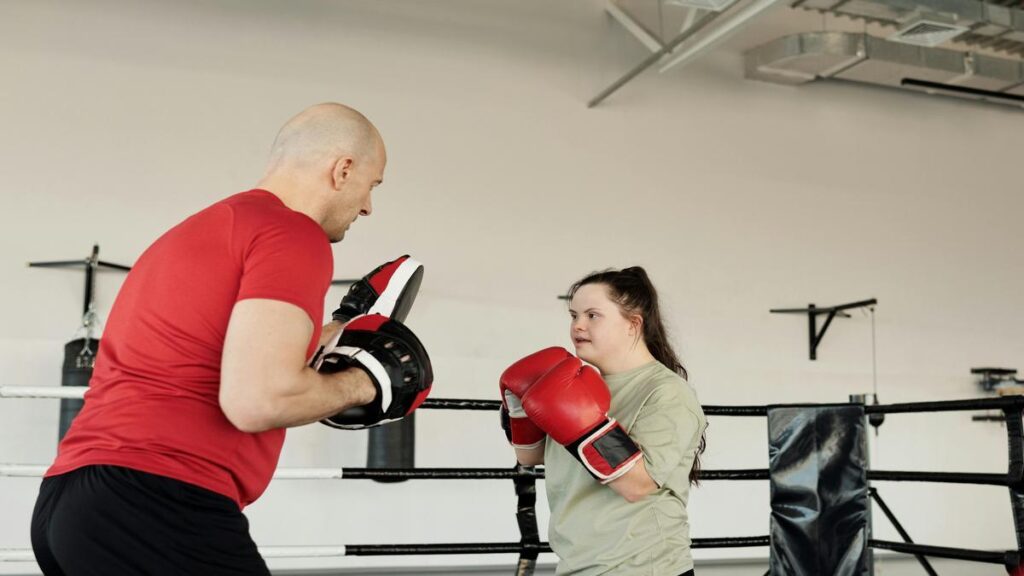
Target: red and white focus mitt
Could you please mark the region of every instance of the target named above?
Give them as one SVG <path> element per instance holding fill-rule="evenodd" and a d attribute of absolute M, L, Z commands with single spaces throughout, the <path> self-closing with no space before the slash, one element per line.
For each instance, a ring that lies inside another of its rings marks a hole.
<path fill-rule="evenodd" d="M 380 315 L 367 315 L 354 318 L 325 348 L 323 355 L 318 359 L 314 367 L 321 373 L 332 373 L 356 366 L 368 374 L 377 391 L 373 401 L 366 405 L 351 408 L 321 421 L 324 425 L 346 429 L 362 429 L 401 419 L 414 411 L 426 398 L 431 390 L 433 379 L 431 362 L 424 347 L 412 331 L 399 322 Z"/>

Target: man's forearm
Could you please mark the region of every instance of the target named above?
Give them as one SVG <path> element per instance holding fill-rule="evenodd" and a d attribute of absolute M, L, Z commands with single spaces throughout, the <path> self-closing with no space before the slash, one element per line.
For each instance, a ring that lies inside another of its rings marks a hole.
<path fill-rule="evenodd" d="M 352 368 L 331 374 L 320 374 L 311 368 L 305 367 L 290 378 L 278 378 L 273 382 L 253 386 L 252 390 L 261 392 L 241 400 L 222 397 L 221 403 L 230 421 L 242 431 L 254 433 L 277 428 L 287 428 L 315 422 L 352 407 L 367 404 L 375 398 L 376 390 L 368 375 L 361 368 Z"/>
<path fill-rule="evenodd" d="M 333 319 L 331 322 L 323 326 L 319 340 L 318 347 L 322 347 L 326 345 L 339 331 L 343 330 L 346 323 L 343 323 Z"/>

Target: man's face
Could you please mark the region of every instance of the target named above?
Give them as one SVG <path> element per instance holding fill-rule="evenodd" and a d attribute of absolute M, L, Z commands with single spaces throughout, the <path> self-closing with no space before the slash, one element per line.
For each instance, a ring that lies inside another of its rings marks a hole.
<path fill-rule="evenodd" d="M 376 153 L 353 161 L 348 170 L 347 176 L 339 189 L 332 191 L 335 201 L 332 207 L 332 217 L 327 232 L 332 242 L 340 242 L 351 225 L 360 215 L 367 216 L 372 213 L 372 202 L 371 195 L 375 187 L 382 183 L 384 170 L 386 165 L 386 155 L 383 145 L 379 144 Z"/>

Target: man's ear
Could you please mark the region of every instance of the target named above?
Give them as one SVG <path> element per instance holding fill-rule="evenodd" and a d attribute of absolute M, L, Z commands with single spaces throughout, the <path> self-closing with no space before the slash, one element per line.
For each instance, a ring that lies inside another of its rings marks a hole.
<path fill-rule="evenodd" d="M 333 167 L 332 173 L 333 185 L 335 189 L 340 189 L 348 180 L 351 176 L 353 162 L 353 158 L 348 156 L 342 156 L 337 159 Z"/>

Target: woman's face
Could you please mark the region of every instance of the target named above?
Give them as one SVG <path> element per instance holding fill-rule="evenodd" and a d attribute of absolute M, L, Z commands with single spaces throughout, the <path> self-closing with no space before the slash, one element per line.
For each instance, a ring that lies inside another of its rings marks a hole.
<path fill-rule="evenodd" d="M 609 298 L 606 285 L 601 284 L 587 284 L 580 287 L 573 296 L 569 308 L 571 318 L 570 337 L 575 347 L 576 355 L 585 361 L 601 369 L 603 365 L 611 364 L 617 359 L 626 355 L 636 342 L 636 329 L 622 314 L 618 305 Z"/>

